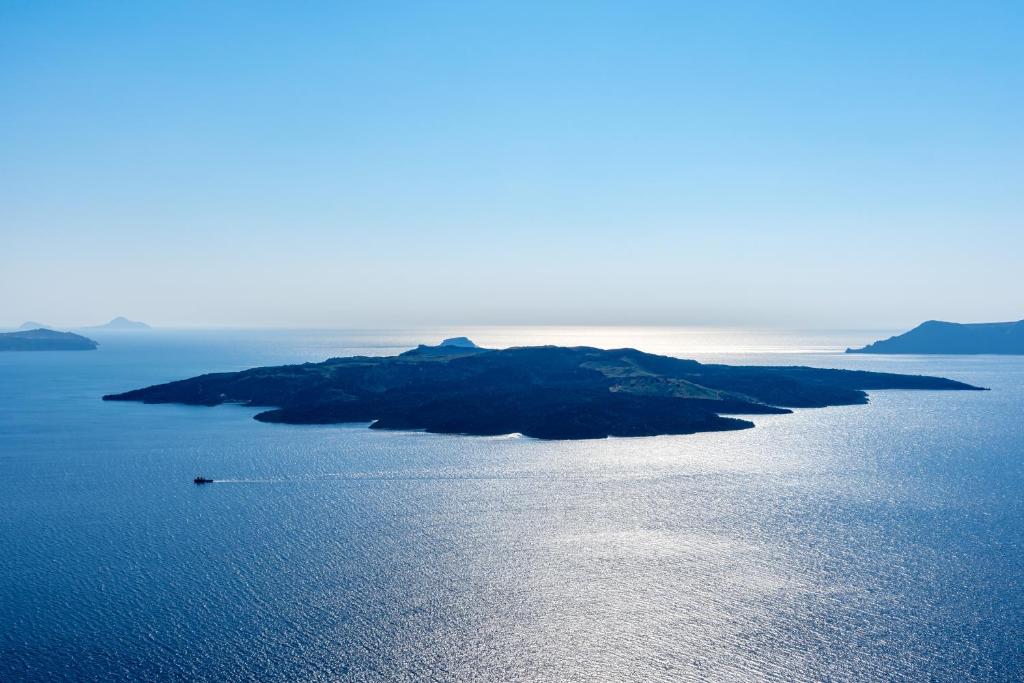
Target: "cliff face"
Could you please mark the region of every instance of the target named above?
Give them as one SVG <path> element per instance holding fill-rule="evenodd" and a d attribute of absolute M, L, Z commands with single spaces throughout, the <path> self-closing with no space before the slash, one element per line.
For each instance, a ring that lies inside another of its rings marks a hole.
<path fill-rule="evenodd" d="M 908 354 L 1024 354 L 1024 321 L 996 323 L 963 324 L 939 321 L 928 321 L 903 334 L 873 343 L 860 349 L 847 349 L 848 353 Z"/>
<path fill-rule="evenodd" d="M 866 404 L 865 389 L 899 388 L 968 390 L 976 387 L 941 378 L 794 367 L 732 367 L 652 355 L 629 349 L 607 351 L 592 348 L 532 347 L 496 351 L 472 347 L 421 347 L 397 356 L 336 358 L 321 363 L 251 369 L 241 372 L 212 374 L 107 396 L 103 400 L 214 405 L 229 402 L 273 408 L 255 416 L 258 421 L 300 424 L 366 422 L 379 429 L 419 429 L 433 432 L 490 435 L 517 433 L 547 439 L 567 439 L 676 434 L 749 428 L 753 423 L 722 415 L 788 413 L 792 407 Z"/>
<path fill-rule="evenodd" d="M 0 334 L 0 351 L 42 351 L 65 350 L 92 350 L 97 348 L 98 343 L 86 337 L 67 332 L 60 332 L 41 328 L 31 330 Z"/>

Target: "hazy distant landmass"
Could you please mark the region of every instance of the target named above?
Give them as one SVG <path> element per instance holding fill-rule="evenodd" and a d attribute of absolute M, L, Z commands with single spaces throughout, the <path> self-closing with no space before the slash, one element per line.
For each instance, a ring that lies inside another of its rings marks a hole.
<path fill-rule="evenodd" d="M 800 367 L 740 367 L 708 364 L 645 353 L 632 349 L 604 350 L 587 347 L 524 347 L 501 350 L 481 349 L 471 342 L 419 347 L 396 356 L 334 358 L 321 362 L 212 374 L 102 397 L 110 400 L 214 406 L 226 402 L 274 408 L 254 416 L 259 421 L 301 424 L 372 422 L 372 428 L 484 435 L 518 434 L 547 439 L 571 439 L 689 433 L 752 428 L 752 422 L 723 415 L 790 413 L 789 408 L 865 404 L 869 389 L 975 390 L 979 388 L 945 378 Z"/>
<path fill-rule="evenodd" d="M 847 349 L 847 353 L 907 354 L 1024 354 L 1024 321 L 1010 322 L 965 324 L 940 321 L 928 321 L 903 334 L 873 343 L 859 349 Z"/>
<path fill-rule="evenodd" d="M 53 326 L 38 322 L 34 321 L 27 321 L 19 326 L 18 330 L 23 331 L 41 329 L 47 329 L 51 330 L 54 329 Z"/>
<path fill-rule="evenodd" d="M 135 321 L 119 316 L 104 324 L 82 328 L 83 329 L 128 330 L 148 330 L 153 328 L 144 322 Z"/>
<path fill-rule="evenodd" d="M 68 332 L 60 332 L 42 328 L 37 329 L 0 334 L 0 351 L 51 351 L 74 350 L 93 350 L 99 345 L 96 341 L 80 335 Z"/>
<path fill-rule="evenodd" d="M 445 347 L 480 348 L 468 338 L 464 336 L 459 337 L 447 338 L 441 342 L 440 346 Z"/>

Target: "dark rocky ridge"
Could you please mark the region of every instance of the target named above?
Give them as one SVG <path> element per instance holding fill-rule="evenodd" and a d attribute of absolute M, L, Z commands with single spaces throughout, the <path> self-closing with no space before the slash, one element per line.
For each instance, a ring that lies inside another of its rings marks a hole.
<path fill-rule="evenodd" d="M 228 402 L 272 408 L 255 416 L 259 421 L 298 424 L 372 422 L 372 428 L 484 435 L 518 433 L 547 440 L 676 434 L 749 428 L 752 422 L 722 415 L 789 413 L 789 408 L 866 404 L 865 389 L 925 389 L 970 390 L 978 388 L 944 378 L 797 367 L 741 367 L 714 365 L 643 353 L 633 349 L 603 350 L 586 347 L 528 347 L 494 350 L 463 346 L 422 346 L 397 356 L 333 358 L 323 362 L 211 374 L 102 397 L 106 400 L 214 406 Z"/>
<path fill-rule="evenodd" d="M 0 334 L 0 351 L 51 351 L 74 350 L 95 350 L 99 344 L 95 341 L 83 336 L 68 332 L 60 332 L 42 328 L 37 329 Z"/>
<path fill-rule="evenodd" d="M 1024 321 L 997 323 L 986 323 L 964 324 L 940 321 L 927 321 L 906 333 L 873 343 L 859 349 L 847 349 L 847 353 L 907 354 L 1024 354 Z"/>

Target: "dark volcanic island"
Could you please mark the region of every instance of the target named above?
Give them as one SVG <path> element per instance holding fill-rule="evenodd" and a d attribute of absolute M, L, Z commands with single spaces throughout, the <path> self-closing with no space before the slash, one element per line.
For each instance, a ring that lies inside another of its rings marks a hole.
<path fill-rule="evenodd" d="M 458 343 L 419 347 L 396 356 L 335 358 L 319 363 L 258 368 L 238 372 L 216 373 L 107 396 L 103 400 L 214 406 L 225 402 L 272 408 L 255 416 L 259 421 L 296 424 L 372 422 L 371 428 L 409 430 L 476 435 L 520 434 L 545 439 L 573 439 L 691 433 L 752 428 L 752 422 L 723 415 L 782 414 L 793 408 L 867 404 L 866 389 L 979 390 L 971 385 L 943 378 L 802 367 L 745 367 L 707 364 L 645 353 L 632 349 L 604 350 L 586 347 L 526 347 L 487 351 L 459 338 Z"/>

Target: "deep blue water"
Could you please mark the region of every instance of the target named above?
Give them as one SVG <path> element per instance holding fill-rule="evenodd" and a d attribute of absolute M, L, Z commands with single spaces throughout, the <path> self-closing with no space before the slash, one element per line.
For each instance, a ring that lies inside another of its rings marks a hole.
<path fill-rule="evenodd" d="M 669 330 L 492 329 L 413 332 L 166 332 L 102 335 L 98 352 L 0 354 L 0 681 L 195 680 L 879 680 L 1021 680 L 1024 666 L 1024 357 L 847 357 L 834 350 L 878 338 L 876 333 L 812 334 Z M 755 417 L 755 430 L 688 436 L 565 442 L 378 432 L 359 426 L 306 427 L 255 423 L 243 406 L 205 408 L 101 402 L 100 395 L 205 372 L 361 353 L 382 354 L 463 331 L 485 344 L 588 343 L 736 363 L 804 364 L 937 374 L 991 387 L 991 392 L 874 392 L 870 404 Z M 198 488 L 190 482 L 197 473 L 228 481 Z"/>

